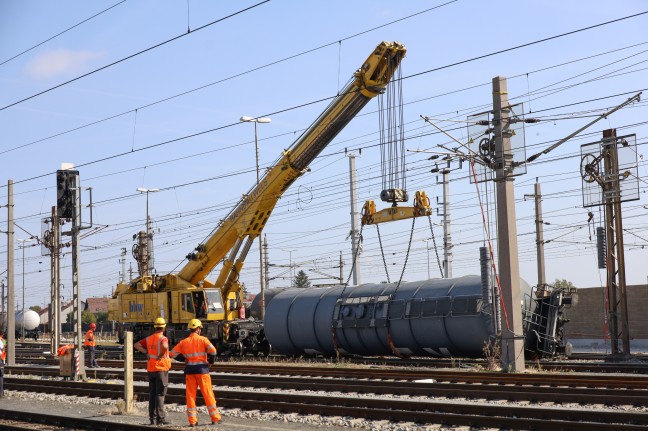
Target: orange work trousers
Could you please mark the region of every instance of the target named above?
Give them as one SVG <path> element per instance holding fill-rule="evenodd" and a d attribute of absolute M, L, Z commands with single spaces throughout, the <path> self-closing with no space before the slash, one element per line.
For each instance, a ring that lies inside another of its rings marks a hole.
<path fill-rule="evenodd" d="M 211 378 L 210 374 L 186 374 L 186 395 L 187 413 L 189 425 L 198 423 L 196 401 L 197 393 L 197 389 L 200 388 L 201 393 L 205 401 L 206 406 L 211 419 L 212 423 L 218 422 L 221 418 L 221 415 L 218 409 L 212 386 Z"/>

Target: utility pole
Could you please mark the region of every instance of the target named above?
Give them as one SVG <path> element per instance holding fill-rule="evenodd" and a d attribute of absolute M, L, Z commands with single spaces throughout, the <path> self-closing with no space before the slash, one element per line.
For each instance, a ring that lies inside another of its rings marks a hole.
<path fill-rule="evenodd" d="M 135 190 L 146 194 L 146 217 L 145 230 L 146 228 L 145 238 L 146 244 L 144 249 L 146 254 L 145 261 L 146 268 L 145 275 L 140 271 L 141 278 L 142 277 L 154 274 L 154 264 L 153 241 L 153 235 L 149 213 L 149 194 L 152 193 L 159 192 L 159 189 L 155 188 L 144 188 L 140 187 Z"/>
<path fill-rule="evenodd" d="M 48 248 L 50 253 L 51 273 L 51 290 L 49 310 L 49 318 L 51 337 L 50 343 L 52 352 L 56 352 L 60 346 L 61 336 L 61 324 L 60 315 L 61 311 L 60 278 L 60 222 L 57 213 L 57 207 L 53 206 L 51 216 L 51 229 L 45 239 L 45 244 Z"/>
<path fill-rule="evenodd" d="M 617 136 L 616 129 L 603 130 L 603 140 L 581 146 L 581 175 L 583 182 L 583 196 L 584 206 L 605 206 L 605 252 L 601 250 L 602 232 L 597 228 L 597 238 L 599 250 L 599 267 L 607 267 L 606 303 L 612 356 L 612 360 L 628 358 L 630 354 L 630 340 L 626 288 L 624 245 L 622 215 L 622 201 L 639 200 L 639 182 L 636 135 Z M 602 189 L 601 193 L 595 193 L 590 187 L 595 184 Z"/>
<path fill-rule="evenodd" d="M 361 282 L 360 270 L 359 263 L 360 241 L 360 235 L 358 227 L 359 223 L 359 215 L 357 207 L 356 174 L 356 169 L 355 162 L 356 154 L 351 152 L 347 155 L 349 158 L 350 182 L 351 230 L 350 235 L 352 243 L 352 261 L 353 281 L 353 285 L 358 286 Z"/>
<path fill-rule="evenodd" d="M 263 245 L 264 253 L 264 258 L 263 260 L 264 264 L 265 284 L 265 288 L 269 290 L 269 284 L 270 280 L 269 273 L 269 265 L 268 246 L 267 237 L 265 233 L 264 236 L 264 241 Z"/>
<path fill-rule="evenodd" d="M 541 186 L 536 177 L 536 182 L 534 185 L 534 195 L 524 195 L 524 199 L 534 197 L 535 207 L 535 219 L 536 237 L 537 259 L 537 290 L 536 295 L 541 298 L 547 290 L 545 271 L 544 251 L 543 222 L 541 201 L 542 197 L 541 192 Z"/>
<path fill-rule="evenodd" d="M 15 282 L 14 243 L 14 213 L 13 190 L 13 181 L 8 179 L 8 220 L 7 233 L 8 237 L 7 246 L 7 279 L 8 283 L 7 314 L 7 346 L 8 366 L 15 366 Z"/>
<path fill-rule="evenodd" d="M 79 374 L 75 377 L 85 380 L 85 368 L 84 351 L 81 347 L 83 338 L 82 329 L 82 314 L 80 285 L 79 281 L 80 277 L 79 271 L 80 267 L 80 254 L 79 239 L 81 226 L 80 189 L 80 183 L 78 174 L 73 177 L 74 181 L 73 191 L 74 213 L 72 219 L 72 226 L 71 230 L 72 240 L 72 268 L 73 306 L 73 310 L 75 318 L 76 335 L 75 340 L 75 345 L 78 346 L 79 354 Z"/>
<path fill-rule="evenodd" d="M 150 268 L 149 259 L 151 256 L 149 252 L 148 246 L 150 241 L 148 235 L 143 231 L 141 231 L 136 234 L 137 243 L 133 250 L 133 255 L 138 265 L 138 269 L 139 275 L 141 279 L 150 275 L 149 270 Z"/>
<path fill-rule="evenodd" d="M 339 262 L 339 281 L 341 285 L 345 282 L 344 281 L 343 262 L 342 251 L 340 251 Z"/>
<path fill-rule="evenodd" d="M 449 176 L 450 170 L 450 160 L 448 159 L 446 168 L 442 170 L 442 174 L 443 178 L 442 182 L 443 188 L 443 226 L 444 238 L 443 242 L 444 246 L 444 258 L 443 262 L 444 278 L 452 278 L 452 248 L 451 227 L 450 204 Z M 428 279 L 429 277 L 429 256 L 428 258 Z"/>
<path fill-rule="evenodd" d="M 256 184 L 258 188 L 260 182 L 259 159 L 258 134 L 258 124 L 270 123 L 271 119 L 267 117 L 262 117 L 260 118 L 256 117 L 242 116 L 239 121 L 246 122 L 250 122 L 254 123 L 255 137 L 255 148 L 256 170 Z M 259 277 L 261 301 L 260 302 L 261 319 L 263 319 L 265 315 L 265 311 L 266 307 L 265 298 L 264 267 L 262 241 L 260 231 L 258 235 L 259 255 Z"/>
<path fill-rule="evenodd" d="M 80 284 L 80 254 L 79 239 L 81 227 L 81 193 L 79 172 L 73 169 L 73 164 L 63 163 L 56 176 L 57 192 L 57 214 L 60 219 L 71 220 L 71 230 L 62 234 L 71 235 L 72 273 L 72 291 L 73 317 L 75 330 L 74 343 L 79 354 L 79 369 L 74 378 L 85 380 L 84 352 L 82 346 L 83 339 L 82 332 L 82 314 Z"/>
<path fill-rule="evenodd" d="M 126 281 L 126 259 L 127 249 L 125 248 L 121 248 L 121 257 L 120 261 L 121 265 L 120 282 L 125 283 Z"/>
<path fill-rule="evenodd" d="M 504 306 L 502 317 L 502 360 L 504 369 L 521 373 L 525 368 L 523 327 L 521 306 L 517 235 L 513 177 L 513 155 L 511 146 L 510 113 L 506 78 L 500 76 L 493 78 L 493 121 L 495 145 L 496 190 L 497 202 L 497 240 L 499 252 L 500 279 Z"/>
<path fill-rule="evenodd" d="M 452 273 L 453 247 L 451 233 L 451 221 L 450 198 L 449 177 L 451 170 L 451 163 L 453 159 L 453 155 L 447 155 L 441 159 L 446 161 L 446 167 L 440 168 L 435 162 L 435 167 L 429 172 L 442 174 L 443 201 L 441 205 L 442 213 L 437 208 L 437 214 L 443 216 L 443 229 L 444 235 L 443 239 L 444 257 L 442 267 L 440 269 L 442 278 L 452 278 Z M 448 134 L 432 122 L 427 117 L 423 117 L 425 121 L 431 124 L 442 132 Z M 434 155 L 428 160 L 435 160 L 439 158 L 439 155 Z M 459 168 L 461 168 L 462 162 L 461 157 L 459 160 Z M 437 183 L 439 182 L 437 176 Z M 430 226 L 432 231 L 432 224 Z M 438 196 L 437 203 L 438 205 Z M 438 253 L 437 258 L 438 261 Z"/>
<path fill-rule="evenodd" d="M 612 355 L 622 354 L 619 348 L 619 339 L 622 343 L 622 353 L 630 356 L 630 348 L 629 325 L 627 309 L 625 266 L 623 232 L 619 164 L 616 129 L 608 129 L 603 131 L 602 147 L 604 168 L 603 185 L 603 194 L 605 206 L 606 241 L 608 257 L 607 275 L 608 307 L 612 345 Z"/>
<path fill-rule="evenodd" d="M 543 223 L 541 200 L 542 197 L 541 192 L 541 186 L 537 179 L 534 186 L 536 229 L 537 257 L 538 284 L 537 285 L 538 291 L 542 290 L 542 291 L 546 290 L 546 280 L 545 271 L 544 250 Z"/>

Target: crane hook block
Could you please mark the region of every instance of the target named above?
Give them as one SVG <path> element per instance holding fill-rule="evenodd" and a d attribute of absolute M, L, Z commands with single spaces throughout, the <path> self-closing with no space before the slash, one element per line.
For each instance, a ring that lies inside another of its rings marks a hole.
<path fill-rule="evenodd" d="M 387 202 L 392 203 L 395 207 L 398 202 L 406 202 L 409 200 L 409 196 L 406 190 L 394 188 L 395 189 L 390 189 L 382 190 L 380 197 L 383 202 Z"/>

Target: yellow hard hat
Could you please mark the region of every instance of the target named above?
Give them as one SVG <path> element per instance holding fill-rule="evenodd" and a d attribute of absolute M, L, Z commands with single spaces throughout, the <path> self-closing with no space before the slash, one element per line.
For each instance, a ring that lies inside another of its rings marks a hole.
<path fill-rule="evenodd" d="M 188 327 L 190 329 L 202 328 L 203 327 L 202 322 L 198 319 L 193 319 L 189 322 Z"/>
<path fill-rule="evenodd" d="M 162 327 L 162 328 L 166 326 L 166 322 L 164 318 L 160 317 L 159 317 L 155 319 L 154 323 L 154 327 L 158 328 Z"/>

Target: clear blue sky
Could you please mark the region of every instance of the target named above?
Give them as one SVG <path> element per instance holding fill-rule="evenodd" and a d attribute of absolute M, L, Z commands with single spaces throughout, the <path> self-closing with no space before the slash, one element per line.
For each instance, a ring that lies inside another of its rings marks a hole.
<path fill-rule="evenodd" d="M 254 136 L 253 125 L 239 123 L 240 116 L 271 116 L 272 123 L 259 125 L 260 166 L 267 168 L 324 109 L 326 102 L 300 106 L 335 95 L 381 40 L 400 41 L 409 49 L 402 64 L 407 149 L 434 150 L 438 144 L 456 146 L 420 119 L 420 114 L 441 119 L 465 120 L 467 115 L 487 110 L 492 103 L 491 78 L 508 76 L 509 98 L 524 103 L 525 115 L 546 120 L 526 127 L 527 154 L 538 152 L 590 121 L 590 116 L 624 101 L 629 93 L 648 87 L 648 14 L 473 61 L 467 60 L 648 10 L 644 1 L 451 2 L 321 1 L 216 2 L 210 1 L 61 1 L 0 2 L 0 202 L 6 205 L 8 179 L 15 181 L 16 239 L 41 234 L 41 219 L 48 216 L 56 197 L 54 172 L 66 161 L 79 167 L 83 187 L 93 187 L 94 223 L 105 228 L 82 239 L 81 271 L 82 297 L 109 295 L 118 281 L 120 248 L 127 247 L 129 264 L 133 235 L 145 225 L 145 197 L 135 190 L 139 187 L 162 189 L 150 197 L 150 214 L 154 221 L 156 269 L 161 273 L 177 270 L 185 255 L 204 239 L 255 181 Z M 532 164 L 515 182 L 521 277 L 536 284 L 534 204 L 523 195 L 532 193 L 536 177 L 542 185 L 545 228 L 547 280 L 568 279 L 579 287 L 599 286 L 606 278 L 597 268 L 594 228 L 602 223 L 602 212 L 594 207 L 594 223 L 587 224 L 579 171 L 580 145 L 598 140 L 603 129 L 617 128 L 620 134 L 637 134 L 640 200 L 623 204 L 628 283 L 635 284 L 647 281 L 648 210 L 643 208 L 648 174 L 643 156 L 646 140 L 646 103 L 638 103 L 611 116 Z M 357 160 L 359 205 L 380 195 L 377 103 L 373 100 L 311 165 L 312 171 L 297 181 L 279 203 L 266 228 L 271 264 L 287 266 L 292 259 L 316 283 L 332 282 L 311 269 L 335 276 L 341 251 L 347 278 L 350 264 L 348 162 L 343 149 L 364 150 Z M 486 241 L 477 195 L 465 165 L 451 174 L 453 275 L 478 274 L 479 247 Z M 404 280 L 426 279 L 440 276 L 436 261 L 427 220 L 417 220 Z M 40 246 L 25 249 L 27 306 L 45 303 L 49 295 L 49 258 L 40 256 Z M 408 221 L 380 228 L 391 280 L 399 280 L 408 247 L 411 225 Z M 408 152 L 408 191 L 425 190 L 435 203 L 443 197 L 427 153 Z M 361 261 L 363 283 L 386 280 L 375 228 L 367 227 Z M 241 277 L 251 292 L 258 292 L 258 250 L 252 248 Z M 242 10 L 248 10 L 65 85 L 56 86 Z M 286 267 L 273 266 L 271 288 L 288 285 Z M 62 268 L 65 300 L 71 296 L 69 248 Z M 466 140 L 465 124 L 438 121 L 458 139 Z M 492 185 L 480 187 L 482 201 L 493 208 Z M 21 288 L 22 252 L 16 250 L 16 288 Z M 441 219 L 434 215 L 436 245 L 442 246 Z M 6 241 L 0 243 L 0 273 L 6 269 Z M 1 230 L 6 231 L 6 209 L 0 212 Z M 117 6 L 81 24 L 85 20 L 113 5 Z"/>

